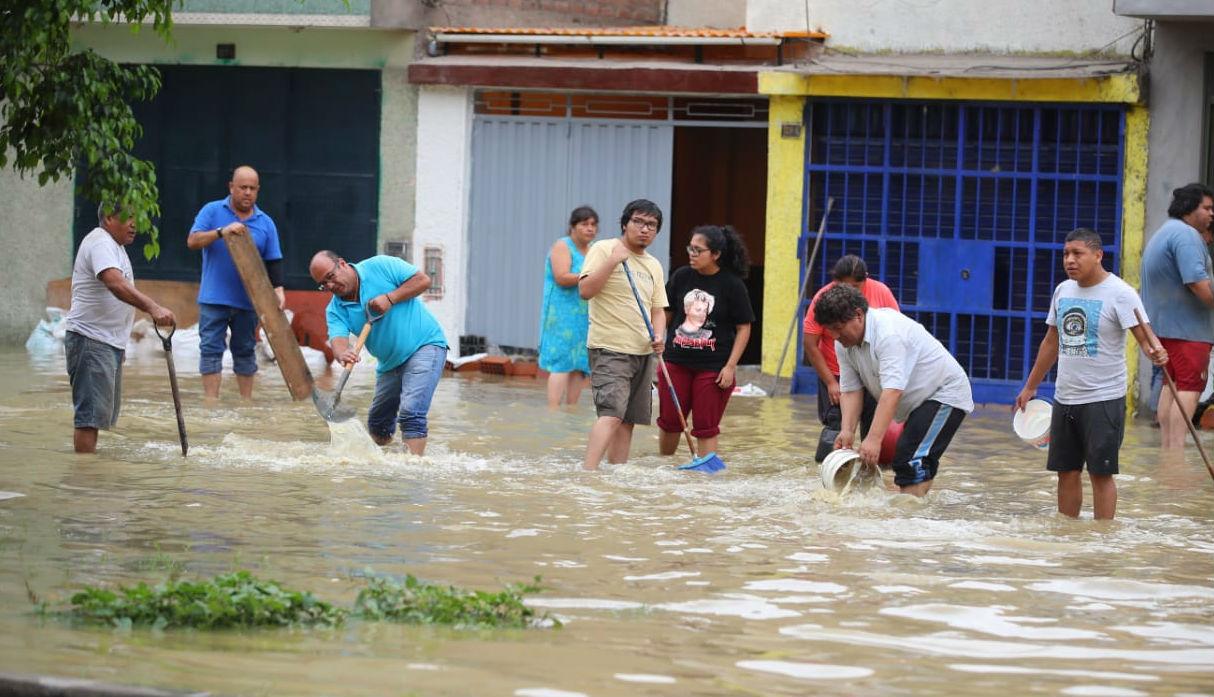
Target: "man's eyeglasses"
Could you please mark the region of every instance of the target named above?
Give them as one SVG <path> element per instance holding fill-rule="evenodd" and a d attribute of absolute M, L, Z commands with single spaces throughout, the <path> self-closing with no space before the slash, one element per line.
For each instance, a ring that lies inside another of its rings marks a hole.
<path fill-rule="evenodd" d="M 641 229 L 646 229 L 656 231 L 659 225 L 658 221 L 634 217 L 629 219 L 629 223 Z"/>
<path fill-rule="evenodd" d="M 697 256 L 702 253 L 710 251 L 709 249 L 689 245 L 685 248 L 689 256 Z"/>
<path fill-rule="evenodd" d="M 333 269 L 322 278 L 318 286 L 318 290 L 327 290 L 327 286 L 335 280 L 335 276 L 340 265 L 340 261 L 334 265 Z"/>

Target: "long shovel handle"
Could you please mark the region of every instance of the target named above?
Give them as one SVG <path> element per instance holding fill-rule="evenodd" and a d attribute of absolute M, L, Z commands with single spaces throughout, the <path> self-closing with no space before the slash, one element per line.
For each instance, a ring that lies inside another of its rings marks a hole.
<path fill-rule="evenodd" d="M 683 415 L 680 403 L 667 369 L 665 362 L 659 353 L 657 357 L 658 363 L 664 377 L 677 412 L 693 461 L 698 457 L 685 419 Z M 651 340 L 656 342 L 656 336 L 649 317 L 640 296 L 634 280 L 626 261 L 622 265 L 639 310 Z"/>
<path fill-rule="evenodd" d="M 335 389 L 333 401 L 331 408 L 335 409 L 340 399 L 341 393 L 351 374 L 355 363 L 353 361 L 345 367 L 343 372 Z M 373 320 L 368 320 L 364 325 L 353 347 L 353 351 L 356 355 L 361 352 L 363 346 L 371 330 Z"/>
<path fill-rule="evenodd" d="M 157 325 L 153 324 L 154 331 L 161 340 L 165 353 L 175 411 L 180 443 L 183 457 L 188 455 L 188 441 L 181 404 L 180 395 L 172 349 L 171 339 L 177 328 L 174 322 L 168 336 L 162 335 Z"/>
<path fill-rule="evenodd" d="M 806 271 L 798 293 L 796 306 L 791 320 L 770 392 L 768 397 L 774 397 L 778 389 L 779 380 L 797 322 L 800 316 L 800 306 L 805 297 L 809 282 L 812 276 L 812 271 L 824 232 L 827 218 L 833 206 L 834 198 L 830 197 L 827 201 L 826 207 L 821 219 L 813 247 L 806 267 Z"/>
<path fill-rule="evenodd" d="M 1166 383 L 1178 410 L 1181 414 L 1187 428 L 1193 439 L 1202 458 L 1206 468 L 1212 479 L 1214 479 L 1214 468 L 1203 447 L 1196 429 L 1191 420 L 1191 415 L 1185 414 L 1178 396 L 1178 391 L 1172 377 L 1165 368 L 1163 372 Z M 1139 310 L 1135 307 L 1134 314 L 1140 326 L 1146 324 Z"/>

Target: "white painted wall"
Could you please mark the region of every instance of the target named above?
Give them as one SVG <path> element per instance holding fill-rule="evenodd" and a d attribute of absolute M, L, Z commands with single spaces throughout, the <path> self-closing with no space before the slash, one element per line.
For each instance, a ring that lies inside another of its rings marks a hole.
<path fill-rule="evenodd" d="M 1141 20 L 1113 15 L 1111 0 L 767 0 L 748 0 L 746 24 L 750 31 L 804 31 L 808 27 L 829 32 L 828 46 L 866 51 L 1080 52 L 1101 49 L 1118 37 L 1141 26 Z M 1130 52 L 1133 36 L 1116 42 L 1109 50 L 1122 54 Z"/>
<path fill-rule="evenodd" d="M 413 237 L 413 260 L 421 268 L 425 246 L 439 246 L 443 251 L 444 277 L 444 296 L 440 299 L 427 301 L 428 307 L 442 325 L 453 357 L 458 354 L 460 334 L 464 333 L 467 297 L 467 230 L 469 209 L 470 159 L 473 108 L 472 91 L 468 88 L 423 86 L 419 90 L 417 108 L 416 224 Z"/>

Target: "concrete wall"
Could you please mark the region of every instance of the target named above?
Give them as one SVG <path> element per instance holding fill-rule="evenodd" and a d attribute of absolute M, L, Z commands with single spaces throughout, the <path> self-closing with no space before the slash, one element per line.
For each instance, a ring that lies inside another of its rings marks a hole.
<path fill-rule="evenodd" d="M 0 245 L 5 251 L 5 274 L 6 301 L 0 304 L 0 343 L 23 343 L 44 313 L 46 305 L 44 292 L 49 281 L 70 276 L 72 265 L 72 183 L 70 179 L 38 187 L 36 175 L 20 178 L 12 168 L 0 169 Z M 142 241 L 137 239 L 130 252 L 137 253 Z"/>
<path fill-rule="evenodd" d="M 72 32 L 75 49 L 89 48 L 114 61 L 134 63 L 371 69 L 382 70 L 379 225 L 379 241 L 407 239 L 413 227 L 416 132 L 416 88 L 408 84 L 405 72 L 413 54 L 413 32 L 356 29 L 208 26 L 177 24 L 171 46 L 146 28 L 134 34 L 127 26 L 93 25 L 81 27 Z M 34 180 L 22 180 L 8 169 L 0 170 L 0 238 L 15 257 L 9 280 L 13 286 L 31 291 L 0 309 L 0 342 L 23 340 L 44 312 L 43 290 L 48 281 L 71 275 L 73 183 L 63 182 L 40 189 Z M 237 61 L 215 60 L 216 43 L 236 43 Z M 232 5 L 231 11 L 239 11 L 241 2 L 187 2 L 187 9 L 213 11 L 222 5 Z M 310 11 L 318 12 L 327 5 L 320 3 Z M 140 240 L 131 251 L 139 254 Z"/>
<path fill-rule="evenodd" d="M 1147 239 L 1167 218 L 1167 210 L 1173 189 L 1203 178 L 1202 165 L 1203 83 L 1204 57 L 1206 53 L 1214 53 L 1214 23 L 1180 23 L 1162 22 L 1156 25 L 1155 53 L 1150 66 L 1149 96 L 1150 116 L 1148 171 L 1146 203 L 1146 227 Z"/>
<path fill-rule="evenodd" d="M 467 295 L 467 230 L 469 207 L 471 134 L 472 130 L 472 90 L 460 87 L 423 87 L 419 91 L 417 106 L 416 197 L 425 204 L 416 207 L 416 226 L 414 234 L 413 259 L 421 267 L 425 246 L 437 246 L 442 250 L 445 292 L 442 298 L 428 300 L 428 306 L 442 326 L 453 356 L 458 354 L 458 338 L 465 328 Z"/>
<path fill-rule="evenodd" d="M 421 2 L 417 0 L 371 0 L 370 26 L 424 30 L 431 27 L 539 27 L 649 25 L 661 24 L 665 0 L 442 0 L 438 2 Z"/>
<path fill-rule="evenodd" d="M 831 35 L 826 46 L 844 47 L 861 51 L 903 51 L 1082 52 L 1100 49 L 1141 25 L 1141 20 L 1114 16 L 1110 0 L 997 0 L 988 3 L 974 0 L 938 0 L 934 2 L 908 2 L 904 0 L 817 0 L 809 3 L 808 28 L 824 30 Z M 753 31 L 807 30 L 806 3 L 787 0 L 748 0 L 746 26 Z M 1133 42 L 1133 36 L 1116 41 L 1109 50 L 1122 54 L 1128 53 Z"/>
<path fill-rule="evenodd" d="M 728 29 L 746 26 L 746 0 L 668 0 L 666 23 L 673 26 L 696 27 L 708 27 Z"/>

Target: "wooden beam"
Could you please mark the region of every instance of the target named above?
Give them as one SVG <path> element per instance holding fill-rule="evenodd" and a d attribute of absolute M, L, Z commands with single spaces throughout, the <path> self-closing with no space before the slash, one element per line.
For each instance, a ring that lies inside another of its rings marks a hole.
<path fill-rule="evenodd" d="M 409 65 L 408 80 L 413 84 L 514 88 L 565 89 L 711 94 L 757 94 L 759 85 L 757 70 L 653 68 L 630 68 L 509 66 L 482 64 L 464 65 L 442 65 L 423 61 Z"/>
<path fill-rule="evenodd" d="M 251 238 L 246 234 L 225 236 L 223 241 L 226 245 L 275 355 L 276 362 L 292 396 L 297 401 L 312 398 L 313 380 L 298 343 L 284 312 L 278 307 L 278 299 L 271 285 L 262 259 Z"/>

